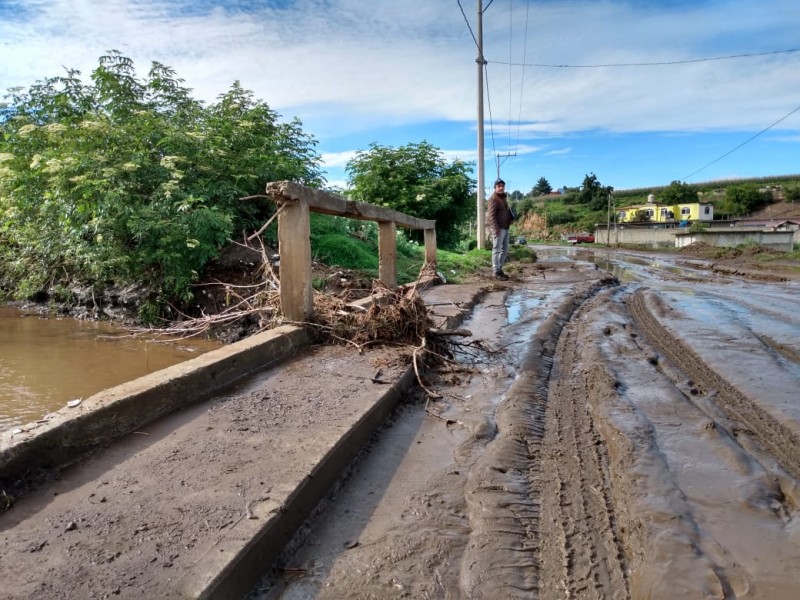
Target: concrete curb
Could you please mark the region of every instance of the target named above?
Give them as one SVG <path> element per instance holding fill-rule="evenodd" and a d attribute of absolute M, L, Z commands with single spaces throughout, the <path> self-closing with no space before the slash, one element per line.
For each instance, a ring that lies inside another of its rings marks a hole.
<path fill-rule="evenodd" d="M 331 447 L 303 480 L 281 498 L 273 496 L 269 502 L 261 504 L 253 510 L 253 519 L 241 518 L 227 534 L 218 540 L 213 549 L 178 582 L 178 592 L 182 597 L 204 600 L 226 600 L 230 598 L 242 597 L 250 591 L 274 562 L 297 531 L 393 410 L 402 394 L 415 383 L 414 366 L 409 366 L 397 382 L 364 411 Z M 463 286 L 464 301 L 443 306 L 432 316 L 437 327 L 457 327 L 480 300 L 487 290 L 480 286 Z M 435 298 L 438 287 L 428 291 L 425 297 L 427 303 Z"/>
<path fill-rule="evenodd" d="M 415 378 L 413 367 L 409 367 L 398 380 L 368 408 L 360 414 L 355 422 L 329 449 L 324 456 L 298 484 L 282 497 L 273 494 L 269 501 L 255 506 L 252 511 L 253 519 L 241 518 L 178 583 L 178 591 L 182 597 L 197 599 L 227 599 L 244 597 L 258 582 L 284 549 L 294 535 L 391 412 L 403 393 L 413 385 Z"/>
<path fill-rule="evenodd" d="M 314 339 L 310 331 L 294 326 L 282 326 L 235 343 L 98 393 L 85 400 L 76 408 L 63 408 L 41 420 L 21 427 L 22 432 L 8 431 L 0 434 L 0 482 L 9 482 L 37 469 L 58 468 L 65 466 L 99 445 L 110 442 L 180 408 L 202 400 L 254 371 L 272 366 L 291 356 L 297 349 L 309 344 Z"/>
<path fill-rule="evenodd" d="M 297 326 L 283 326 L 105 391 L 84 400 L 79 407 L 61 409 L 41 421 L 24 426 L 22 433 L 7 432 L 0 435 L 0 482 L 11 483 L 31 470 L 64 467 L 100 445 L 108 443 L 182 407 L 204 400 L 245 376 L 276 365 L 313 340 L 313 333 Z M 414 367 L 409 365 L 389 388 L 384 386 L 365 402 L 340 435 L 321 448 L 318 459 L 270 494 L 268 499 L 254 503 L 242 517 L 214 540 L 199 560 L 177 576 L 163 593 L 165 597 L 198 598 L 204 599 L 242 597 L 253 588 L 278 557 L 287 544 L 389 415 L 404 392 L 414 385 L 415 379 Z M 456 327 L 468 316 L 485 291 L 481 286 L 438 286 L 425 291 L 425 301 L 431 304 L 431 317 L 436 327 Z M 365 299 L 358 303 L 366 305 L 380 299 Z"/>

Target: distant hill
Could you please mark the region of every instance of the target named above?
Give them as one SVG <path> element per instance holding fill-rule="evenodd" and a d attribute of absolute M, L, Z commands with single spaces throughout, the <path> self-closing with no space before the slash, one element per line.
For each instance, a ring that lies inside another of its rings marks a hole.
<path fill-rule="evenodd" d="M 710 181 L 688 184 L 700 191 L 709 191 L 717 189 L 724 189 L 733 185 L 754 184 L 765 186 L 795 184 L 800 183 L 800 174 L 794 174 L 790 175 L 786 175 L 752 178 L 730 179 Z M 661 191 L 669 187 L 668 185 L 643 188 L 620 189 L 614 191 L 615 198 L 622 198 L 630 196 L 645 196 L 650 193 L 657 194 Z"/>

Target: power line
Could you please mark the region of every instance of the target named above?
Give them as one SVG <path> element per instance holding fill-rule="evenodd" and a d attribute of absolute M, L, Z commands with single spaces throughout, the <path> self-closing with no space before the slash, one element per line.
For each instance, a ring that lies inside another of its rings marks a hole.
<path fill-rule="evenodd" d="M 484 69 L 486 89 L 487 102 L 489 114 L 490 130 L 492 142 L 493 155 L 496 155 L 496 149 L 494 135 L 490 93 L 489 89 L 488 68 L 484 63 Z M 479 157 L 479 160 L 483 160 L 483 157 Z"/>
<path fill-rule="evenodd" d="M 783 121 L 796 112 L 800 110 L 800 105 L 770 125 L 749 138 L 729 151 L 683 178 L 682 181 L 685 181 L 710 166 L 718 162 L 758 137 L 778 124 Z"/>
<path fill-rule="evenodd" d="M 477 39 L 472 29 L 468 19 L 462 5 L 460 0 L 457 0 L 457 2 L 469 31 L 476 46 L 480 49 Z"/>
<path fill-rule="evenodd" d="M 522 63 L 507 63 L 503 61 L 486 61 L 495 64 L 528 67 L 557 68 L 597 68 L 620 67 L 663 66 L 695 63 L 754 57 L 800 52 L 800 48 L 794 49 L 779 50 L 759 53 L 748 53 L 732 55 L 681 60 L 657 62 L 623 63 L 593 64 L 580 65 L 564 64 Z"/>
<path fill-rule="evenodd" d="M 520 93 L 520 101 L 518 121 L 516 146 L 519 147 L 519 143 L 521 127 L 522 114 L 524 90 L 525 67 L 523 66 L 521 74 Z M 523 65 L 526 59 L 527 55 L 528 32 L 530 0 L 527 0 L 526 7 L 525 35 L 523 49 Z"/>
<path fill-rule="evenodd" d="M 512 83 L 513 71 L 513 67 L 509 64 L 508 72 L 509 82 L 509 102 L 507 123 L 508 135 L 508 147 L 511 148 L 511 141 L 512 137 L 511 126 L 512 104 L 512 91 L 513 87 Z M 512 0 L 509 4 L 509 32 L 508 36 L 509 46 L 509 61 L 511 61 L 513 54 L 513 9 L 514 1 Z"/>

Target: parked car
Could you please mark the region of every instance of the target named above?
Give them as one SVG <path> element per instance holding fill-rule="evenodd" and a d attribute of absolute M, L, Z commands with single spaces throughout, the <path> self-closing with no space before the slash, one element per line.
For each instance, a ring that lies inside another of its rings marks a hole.
<path fill-rule="evenodd" d="M 516 243 L 519 245 L 525 245 L 527 242 L 525 237 L 521 236 L 520 236 L 516 239 Z"/>
<path fill-rule="evenodd" d="M 568 235 L 567 240 L 570 244 L 587 243 L 595 243 L 595 238 L 593 234 L 584 232 L 584 233 Z"/>

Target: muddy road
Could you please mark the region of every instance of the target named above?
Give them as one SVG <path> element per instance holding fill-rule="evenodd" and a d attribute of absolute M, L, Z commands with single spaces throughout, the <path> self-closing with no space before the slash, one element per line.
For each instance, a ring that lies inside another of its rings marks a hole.
<path fill-rule="evenodd" d="M 428 383 L 441 398 L 403 405 L 296 539 L 279 564 L 248 597 L 252 600 L 323 598 L 590 598 L 725 598 L 794 599 L 800 597 L 800 282 L 768 283 L 718 275 L 691 264 L 647 256 L 536 249 L 547 269 L 513 279 L 509 288 L 492 290 L 463 326 L 499 352 L 489 355 L 462 354 L 459 366 L 442 371 Z"/>

